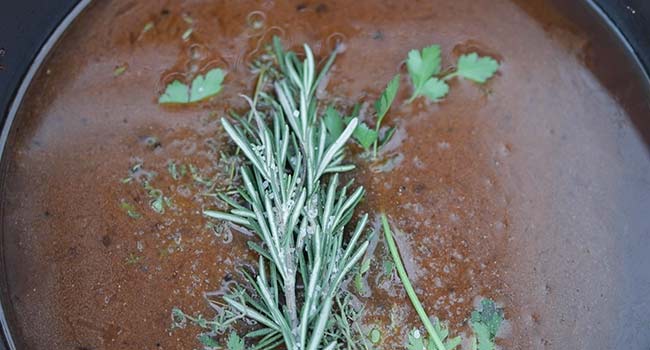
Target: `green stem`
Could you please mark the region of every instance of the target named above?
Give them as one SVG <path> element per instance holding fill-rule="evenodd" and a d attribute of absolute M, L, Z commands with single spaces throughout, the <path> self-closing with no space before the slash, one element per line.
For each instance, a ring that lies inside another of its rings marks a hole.
<path fill-rule="evenodd" d="M 418 298 L 412 285 L 409 280 L 401 259 L 390 228 L 386 215 L 382 212 L 381 219 L 385 234 L 385 238 L 391 255 L 394 261 L 396 269 L 406 291 L 408 296 L 430 337 L 435 343 L 438 350 L 446 350 L 446 349 L 435 329 L 428 317 L 421 303 Z"/>
<path fill-rule="evenodd" d="M 446 75 L 441 79 L 444 81 L 446 81 L 454 77 L 458 76 L 458 71 L 455 71 Z"/>

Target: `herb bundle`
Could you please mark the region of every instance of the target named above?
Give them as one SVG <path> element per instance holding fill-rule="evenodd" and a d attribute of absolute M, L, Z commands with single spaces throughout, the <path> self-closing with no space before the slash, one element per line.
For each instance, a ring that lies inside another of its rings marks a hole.
<path fill-rule="evenodd" d="M 250 284 L 249 288 L 239 287 L 224 297 L 225 304 L 215 305 L 222 314 L 227 307 L 232 318 L 244 317 L 257 322 L 262 326 L 246 336 L 256 339 L 256 349 L 273 349 L 282 343 L 286 349 L 333 349 L 337 347 L 337 338 L 328 335 L 338 333 L 330 331 L 333 309 L 342 282 L 355 264 L 365 253 L 368 243 L 361 238 L 368 216 L 363 215 L 347 240 L 343 231 L 352 218 L 354 209 L 364 195 L 364 189 L 359 187 L 349 193 L 353 183 L 339 186 L 339 173 L 351 170 L 354 166 L 344 164 L 344 148 L 359 122 L 354 117 L 339 135 L 331 137 L 322 118 L 318 118 L 319 110 L 315 96 L 316 88 L 335 59 L 335 53 L 331 55 L 319 73 L 309 46 L 304 46 L 305 60 L 300 60 L 295 52 L 284 52 L 277 37 L 274 41 L 274 49 L 280 71 L 279 78 L 269 82 L 273 88 L 272 92 L 257 91 L 253 99 L 247 98 L 250 105 L 249 119 L 238 118 L 237 125 L 222 119 L 223 127 L 250 163 L 240 169 L 243 186 L 237 191 L 244 204 L 224 195 L 219 196 L 233 208 L 228 212 L 205 211 L 205 216 L 229 221 L 255 232 L 263 244 L 249 242 L 249 247 L 259 254 L 256 276 L 243 272 Z"/>

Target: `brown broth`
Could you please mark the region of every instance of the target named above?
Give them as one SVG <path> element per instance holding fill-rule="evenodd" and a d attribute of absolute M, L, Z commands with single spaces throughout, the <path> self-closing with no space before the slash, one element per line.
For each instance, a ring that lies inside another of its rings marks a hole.
<path fill-rule="evenodd" d="M 443 48 L 443 64 L 449 67 L 458 55 L 472 49 L 498 57 L 503 63 L 497 77 L 484 87 L 454 79 L 449 97 L 440 103 L 397 104 L 385 120 L 400 130 L 381 156 L 394 166 L 372 164 L 358 156 L 351 158 L 360 167 L 353 175 L 369 192 L 359 212 L 386 212 L 399 231 L 397 240 L 411 278 L 429 313 L 449 321 L 453 331 L 468 332 L 467 318 L 479 297 L 491 297 L 504 306 L 508 322 L 498 343 L 509 349 L 608 349 L 617 344 L 614 335 L 624 322 L 612 315 L 632 307 L 617 291 L 626 273 L 618 257 L 628 249 L 617 240 L 628 218 L 615 209 L 644 199 L 628 200 L 631 187 L 648 180 L 650 164 L 645 148 L 621 109 L 581 62 L 590 38 L 558 20 L 559 14 L 504 0 L 307 2 L 251 1 L 226 2 L 189 1 L 185 2 L 114 0 L 94 3 L 69 30 L 31 87 L 12 137 L 5 180 L 4 216 L 7 274 L 20 332 L 27 349 L 189 349 L 198 347 L 195 327 L 171 330 L 170 308 L 177 306 L 189 313 L 212 315 L 201 294 L 219 289 L 236 267 L 256 259 L 244 246 L 248 237 L 234 231 L 228 244 L 207 229 L 200 209 L 215 207 L 211 198 L 199 196 L 188 177 L 176 182 L 167 174 L 167 160 L 196 164 L 205 178 L 223 172 L 219 151 L 230 149 L 217 122 L 229 108 L 241 110 L 246 106 L 238 94 L 250 94 L 256 80 L 247 65 L 272 34 L 280 34 L 288 48 L 308 42 L 323 59 L 339 38 L 346 47 L 332 69 L 326 97 L 349 107 L 354 100 L 373 102 L 396 71 L 406 72 L 402 64 L 408 50 L 439 42 Z M 373 263 L 367 278 L 370 293 L 360 298 L 366 305 L 365 325 L 382 329 L 385 348 L 399 348 L 410 329 L 420 325 L 396 277 L 383 276 L 383 262 L 389 258 L 380 234 L 373 242 Z M 213 67 L 223 67 L 228 73 L 223 92 L 211 101 L 184 107 L 163 107 L 155 101 L 167 82 Z M 158 173 L 151 183 L 172 198 L 177 208 L 159 216 L 149 208 L 146 193 L 138 183 L 121 184 L 130 167 L 140 159 L 145 170 Z M 253 28 L 246 23 L 253 10 L 263 13 L 265 32 Z M 133 203 L 144 217 L 131 220 L 120 207 L 121 200 Z M 401 103 L 409 93 L 407 75 L 402 73 Z M 157 137 L 161 145 L 147 146 L 146 137 Z M 191 26 L 194 30 L 186 42 L 180 37 Z M 128 67 L 121 76 L 112 74 L 117 66 Z M 151 30 L 142 32 L 147 22 L 155 24 Z M 227 174 L 220 175 L 219 184 L 227 183 Z M 640 193 L 650 193 L 647 181 Z"/>

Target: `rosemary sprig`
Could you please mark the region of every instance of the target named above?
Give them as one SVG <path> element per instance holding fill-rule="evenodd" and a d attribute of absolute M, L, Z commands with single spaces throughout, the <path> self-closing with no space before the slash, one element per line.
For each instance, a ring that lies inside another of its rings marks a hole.
<path fill-rule="evenodd" d="M 363 187 L 359 187 L 350 194 L 351 182 L 340 188 L 338 173 L 354 169 L 352 165 L 343 164 L 345 145 L 359 122 L 354 117 L 339 136 L 328 141 L 327 129 L 319 116 L 315 90 L 334 60 L 336 54 L 332 54 L 321 71 L 317 72 L 314 58 L 309 46 L 304 46 L 305 59 L 301 61 L 294 52 L 285 52 L 276 37 L 274 47 L 281 78 L 271 82 L 274 93 L 258 91 L 252 99 L 245 97 L 249 103 L 252 120 L 239 119 L 236 125 L 222 118 L 223 127 L 250 163 L 240 169 L 243 186 L 238 192 L 245 203 L 240 204 L 231 198 L 224 198 L 234 208 L 228 212 L 204 211 L 205 215 L 212 218 L 231 221 L 256 233 L 262 241 L 261 245 L 252 242 L 248 245 L 259 254 L 256 277 L 244 272 L 250 285 L 249 289 L 240 288 L 224 298 L 228 306 L 250 319 L 257 321 L 263 327 L 248 334 L 248 338 L 257 338 L 258 344 L 266 339 L 282 339 L 285 349 L 330 350 L 337 347 L 337 340 L 326 336 L 326 330 L 331 325 L 332 309 L 342 281 L 365 252 L 369 242 L 361 240 L 361 236 L 367 221 L 367 215 L 362 216 L 346 243 L 344 231 L 364 193 Z"/>

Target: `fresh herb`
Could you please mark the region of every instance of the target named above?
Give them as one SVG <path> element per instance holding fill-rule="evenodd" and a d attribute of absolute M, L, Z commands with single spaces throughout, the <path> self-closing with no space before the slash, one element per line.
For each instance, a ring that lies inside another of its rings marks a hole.
<path fill-rule="evenodd" d="M 379 99 L 375 102 L 376 118 L 375 134 L 379 135 L 381 124 L 384 118 L 391 106 L 397 94 L 399 87 L 399 75 L 396 75 L 387 85 L 386 89 L 384 90 Z M 374 157 L 378 156 L 377 155 L 377 150 L 378 146 L 377 137 L 375 137 L 374 145 L 373 150 Z M 392 136 L 392 132 L 386 135 L 381 143 L 385 143 Z"/>
<path fill-rule="evenodd" d="M 325 125 L 328 131 L 328 140 L 331 142 L 340 136 L 345 128 L 352 119 L 356 119 L 355 112 L 353 112 L 353 115 L 345 118 L 343 118 L 339 112 L 330 105 L 325 111 L 324 120 Z M 373 144 L 377 138 L 377 132 L 369 127 L 361 121 L 354 130 L 352 136 L 352 138 L 358 142 L 364 149 L 368 150 Z"/>
<path fill-rule="evenodd" d="M 183 41 L 187 41 L 190 37 L 193 31 L 193 28 L 188 28 L 182 35 L 182 37 L 181 37 Z"/>
<path fill-rule="evenodd" d="M 361 239 L 368 216 L 363 216 L 350 236 L 344 234 L 344 228 L 352 218 L 354 209 L 363 196 L 363 188 L 358 188 L 349 194 L 350 183 L 339 189 L 339 172 L 352 170 L 353 166 L 343 164 L 345 145 L 359 123 L 354 117 L 338 136 L 327 142 L 328 131 L 317 115 L 316 88 L 334 60 L 335 53 L 328 59 L 321 72 L 316 72 L 316 65 L 311 49 L 305 45 L 305 60 L 301 61 L 295 53 L 284 51 L 276 38 L 275 50 L 283 78 L 273 82 L 274 94 L 261 93 L 248 100 L 254 124 L 240 118 L 237 126 L 222 118 L 224 129 L 248 160 L 249 164 L 240 168 L 244 186 L 239 191 L 246 203 L 239 204 L 232 198 L 228 201 L 234 208 L 228 212 L 204 211 L 207 217 L 234 222 L 256 233 L 264 245 L 251 242 L 250 247 L 259 254 L 257 276 L 246 275 L 251 288 L 238 288 L 223 298 L 229 308 L 260 324 L 262 328 L 252 332 L 262 332 L 280 338 L 287 349 L 335 349 L 344 339 L 328 336 L 337 332 L 327 330 L 337 324 L 331 324 L 332 309 L 342 282 L 365 252 L 368 242 Z M 258 99 L 267 108 L 259 109 L 256 103 Z M 332 174 L 326 181 L 325 174 Z"/>
<path fill-rule="evenodd" d="M 120 65 L 115 68 L 113 73 L 114 77 L 117 77 L 123 74 L 127 69 L 127 65 Z"/>
<path fill-rule="evenodd" d="M 199 342 L 205 347 L 203 348 L 214 349 L 221 349 L 220 343 L 213 338 L 208 334 L 206 333 L 202 333 L 197 336 Z"/>
<path fill-rule="evenodd" d="M 399 74 L 390 81 L 378 100 L 375 102 L 376 118 L 374 129 L 370 128 L 366 123 L 362 122 L 359 123 L 353 133 L 352 138 L 358 142 L 365 150 L 373 149 L 373 157 L 376 157 L 379 145 L 379 134 L 382 121 L 390 108 L 399 88 Z M 359 112 L 359 105 L 357 104 L 351 116 L 343 118 L 339 112 L 331 105 L 326 109 L 324 119 L 325 125 L 329 132 L 329 140 L 335 138 L 342 133 L 344 127 L 351 120 L 357 117 Z M 385 144 L 393 134 L 394 129 L 390 129 L 381 141 L 381 145 Z"/>
<path fill-rule="evenodd" d="M 129 217 L 134 218 L 132 219 L 137 219 L 141 218 L 141 214 L 137 212 L 137 211 L 133 205 L 123 200 L 120 204 L 121 209 L 125 211 Z"/>
<path fill-rule="evenodd" d="M 361 293 L 365 293 L 365 289 L 363 279 L 365 274 L 369 271 L 370 267 L 371 260 L 367 258 L 365 259 L 364 259 L 356 273 L 354 279 L 354 285 L 357 292 Z"/>
<path fill-rule="evenodd" d="M 175 161 L 171 160 L 170 160 L 167 167 L 168 171 L 173 179 L 177 181 L 184 177 L 185 176 L 187 172 L 187 168 L 185 164 L 178 165 Z"/>
<path fill-rule="evenodd" d="M 437 320 L 433 324 L 419 300 L 409 279 L 401 259 L 389 224 L 386 215 L 382 213 L 381 218 L 382 223 L 388 248 L 395 264 L 395 267 L 406 292 L 410 300 L 429 335 L 431 345 L 409 348 L 409 350 L 450 350 L 455 348 L 461 342 L 459 337 L 446 340 L 448 333 L 446 327 L 441 326 Z M 418 342 L 413 346 L 419 346 L 426 343 L 421 336 L 417 336 L 419 332 L 413 335 L 413 339 Z M 409 336 L 409 343 L 412 337 Z"/>
<path fill-rule="evenodd" d="M 382 335 L 380 330 L 376 327 L 375 327 L 370 331 L 369 335 L 370 341 L 375 344 L 377 344 L 381 342 Z"/>
<path fill-rule="evenodd" d="M 159 214 L 164 214 L 165 210 L 165 206 L 171 209 L 172 205 L 170 198 L 165 197 L 162 191 L 151 186 L 149 182 L 145 181 L 143 184 L 144 189 L 146 190 L 150 200 L 149 204 L 153 211 Z"/>
<path fill-rule="evenodd" d="M 483 57 L 479 57 L 477 53 L 469 53 L 471 54 L 461 55 L 459 58 L 456 71 L 446 76 L 443 80 L 447 80 L 454 76 L 458 76 L 480 83 L 484 83 L 495 74 L 499 67 L 499 63 L 494 59 L 488 56 Z"/>
<path fill-rule="evenodd" d="M 135 253 L 130 253 L 125 259 L 125 263 L 128 265 L 135 265 L 141 258 L 141 257 L 134 254 Z"/>
<path fill-rule="evenodd" d="M 407 350 L 437 350 L 436 343 L 422 335 L 418 329 L 413 329 L 408 336 Z M 433 327 L 440 336 L 444 344 L 444 349 L 449 350 L 455 349 L 461 344 L 462 340 L 459 336 L 451 339 L 447 339 L 449 333 L 447 328 L 436 319 L 434 319 Z"/>
<path fill-rule="evenodd" d="M 414 93 L 408 101 L 409 103 L 419 96 L 424 95 L 430 96 L 435 96 L 434 91 L 434 87 L 438 86 L 436 78 L 431 77 L 440 72 L 441 57 L 440 58 L 441 50 L 439 45 L 433 45 L 420 50 L 411 50 L 406 61 L 407 69 L 414 87 Z M 443 95 L 435 98 L 434 100 L 445 96 Z M 442 92 L 438 90 L 438 95 Z"/>
<path fill-rule="evenodd" d="M 495 302 L 489 299 L 483 299 L 481 302 L 480 309 L 474 310 L 471 315 L 470 324 L 474 333 L 474 340 L 471 345 L 476 349 L 481 350 L 494 350 L 496 346 L 494 341 L 503 321 L 504 317 L 502 309 L 497 308 Z"/>
<path fill-rule="evenodd" d="M 145 24 L 142 31 L 142 34 L 149 32 L 150 30 L 154 28 L 154 22 L 150 21 Z"/>
<path fill-rule="evenodd" d="M 425 96 L 434 102 L 438 101 L 447 95 L 449 91 L 449 87 L 446 81 L 454 77 L 459 76 L 473 81 L 479 83 L 485 83 L 488 79 L 492 77 L 499 67 L 499 63 L 489 56 L 481 57 L 476 53 L 465 54 L 460 56 L 458 62 L 456 70 L 442 77 L 436 77 L 440 74 L 441 60 L 441 53 L 440 46 L 436 45 L 432 45 L 421 50 L 411 50 L 408 55 L 407 62 L 407 69 L 410 76 L 414 89 L 412 96 L 407 102 L 409 103 L 419 96 Z"/>
<path fill-rule="evenodd" d="M 377 131 L 373 130 L 364 123 L 360 123 L 355 129 L 353 133 L 354 139 L 359 142 L 359 143 L 364 149 L 369 150 L 377 140 L 378 135 Z"/>
<path fill-rule="evenodd" d="M 244 340 L 239 337 L 235 332 L 231 332 L 228 339 L 227 344 L 227 346 L 228 350 L 243 350 L 245 349 L 245 345 Z"/>
<path fill-rule="evenodd" d="M 222 89 L 222 84 L 225 77 L 225 72 L 219 68 L 209 70 L 205 75 L 199 75 L 192 81 L 191 88 L 176 79 L 167 86 L 165 91 L 159 98 L 158 102 L 161 104 L 184 104 L 197 102 L 218 94 Z"/>

